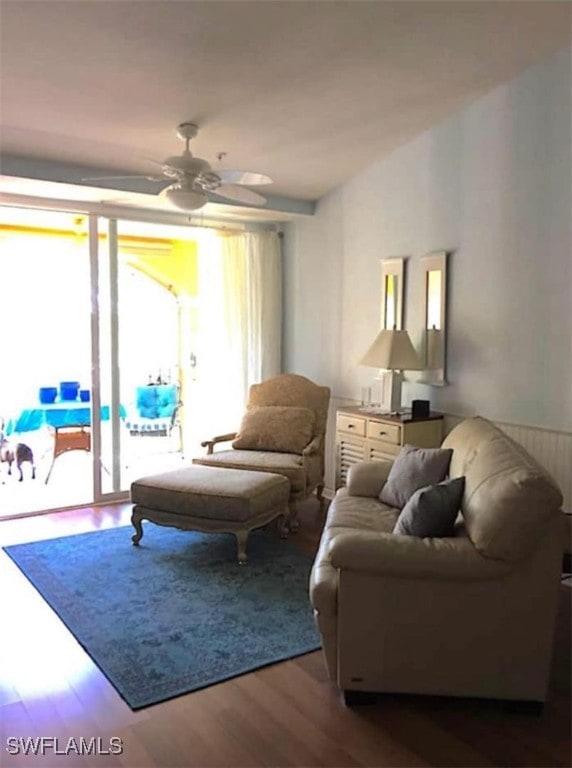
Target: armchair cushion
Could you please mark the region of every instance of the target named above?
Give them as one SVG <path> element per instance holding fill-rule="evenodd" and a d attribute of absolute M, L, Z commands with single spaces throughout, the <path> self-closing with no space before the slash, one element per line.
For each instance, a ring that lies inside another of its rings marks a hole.
<path fill-rule="evenodd" d="M 141 418 L 152 419 L 167 419 L 172 416 L 178 404 L 178 389 L 176 384 L 169 385 L 149 385 L 137 387 L 136 394 L 136 407 L 138 414 Z"/>
<path fill-rule="evenodd" d="M 305 448 L 312 439 L 315 419 L 314 413 L 310 408 L 287 406 L 250 406 L 244 416 L 237 437 L 232 443 L 233 448 L 243 450 L 270 451 L 282 453 L 302 454 Z"/>
<path fill-rule="evenodd" d="M 422 538 L 433 537 L 449 537 L 454 535 L 455 523 L 461 504 L 465 480 L 463 476 L 434 485 L 427 486 L 416 491 L 406 504 L 400 514 L 393 530 L 393 534 L 410 535 Z"/>
<path fill-rule="evenodd" d="M 156 407 L 157 401 L 156 389 L 152 386 L 142 386 L 137 388 L 136 393 L 137 407 L 140 409 L 146 408 L 147 409 Z"/>
<path fill-rule="evenodd" d="M 402 447 L 393 464 L 386 482 L 382 487 L 379 498 L 383 503 L 402 509 L 417 490 L 426 486 L 436 484 L 444 480 L 447 474 L 452 454 L 452 449 L 428 448 L 418 448 L 407 444 Z"/>
<path fill-rule="evenodd" d="M 289 453 L 281 453 L 273 451 L 260 451 L 232 449 L 224 451 L 217 451 L 208 456 L 193 458 L 193 464 L 199 464 L 207 466 L 224 467 L 235 469 L 265 471 L 284 475 L 291 481 L 291 492 L 296 493 L 305 491 L 308 480 L 308 468 L 304 457 Z"/>
<path fill-rule="evenodd" d="M 156 405 L 147 406 L 145 405 L 141 405 L 138 410 L 141 418 L 151 419 L 155 419 L 159 417 L 158 409 Z"/>

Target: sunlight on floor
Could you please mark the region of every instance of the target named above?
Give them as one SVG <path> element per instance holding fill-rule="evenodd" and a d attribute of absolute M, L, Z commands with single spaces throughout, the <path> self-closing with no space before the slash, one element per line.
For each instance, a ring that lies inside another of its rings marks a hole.
<path fill-rule="evenodd" d="M 67 690 L 70 681 L 79 682 L 89 674 L 93 665 L 71 634 L 62 631 L 62 622 L 38 594 L 29 590 L 6 590 L 2 594 L 2 615 L 17 625 L 17 631 L 0 633 L 0 655 L 3 660 L 9 660 L 11 681 L 21 697 L 31 698 L 42 696 L 45 691 Z M 27 580 L 13 565 L 2 560 L 1 567 L 6 583 L 14 584 L 15 579 Z M 42 627 L 41 640 L 38 636 L 37 628 L 40 623 Z"/>

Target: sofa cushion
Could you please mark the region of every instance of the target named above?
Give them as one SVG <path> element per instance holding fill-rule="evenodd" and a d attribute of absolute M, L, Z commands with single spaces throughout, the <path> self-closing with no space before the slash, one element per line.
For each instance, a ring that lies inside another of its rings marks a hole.
<path fill-rule="evenodd" d="M 446 537 L 453 536 L 455 531 L 455 523 L 461 504 L 465 482 L 464 477 L 458 477 L 435 485 L 427 486 L 417 490 L 409 500 L 401 512 L 393 530 L 394 534 L 410 535 L 422 538 L 433 537 Z"/>
<path fill-rule="evenodd" d="M 465 491 L 461 509 L 468 534 L 474 546 L 485 556 L 512 562 L 528 556 L 534 549 L 547 528 L 548 518 L 558 512 L 562 503 L 562 495 L 554 480 L 532 456 L 494 424 L 480 417 L 465 420 L 453 429 L 445 439 L 443 446 L 453 449 L 453 458 L 451 462 L 451 475 L 465 475 Z"/>
<path fill-rule="evenodd" d="M 419 448 L 406 444 L 397 456 L 391 468 L 387 481 L 380 492 L 379 499 L 387 505 L 402 509 L 416 491 L 425 486 L 436 484 L 445 479 L 453 451 L 437 448 Z"/>
<path fill-rule="evenodd" d="M 245 413 L 238 433 L 232 444 L 234 449 L 265 451 L 300 454 L 312 438 L 315 418 L 314 413 L 311 409 L 302 407 L 278 406 L 251 406 Z"/>
<path fill-rule="evenodd" d="M 340 529 L 346 530 L 357 530 L 388 533 L 392 532 L 399 514 L 399 510 L 388 506 L 382 503 L 376 498 L 362 496 L 356 497 L 350 494 L 349 489 L 345 487 L 338 490 L 335 499 L 335 503 L 330 504 L 325 527 L 331 532 L 336 532 Z"/>

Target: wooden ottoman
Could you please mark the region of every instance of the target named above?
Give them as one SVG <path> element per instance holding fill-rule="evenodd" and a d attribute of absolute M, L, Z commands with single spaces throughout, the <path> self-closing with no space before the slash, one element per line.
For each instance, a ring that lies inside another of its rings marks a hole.
<path fill-rule="evenodd" d="M 291 483 L 284 476 L 271 473 L 194 465 L 165 473 L 144 477 L 133 482 L 131 486 L 131 498 L 134 504 L 131 520 L 136 532 L 131 539 L 136 547 L 143 536 L 142 520 L 148 520 L 160 525 L 170 526 L 185 530 L 197 530 L 203 532 L 229 532 L 236 536 L 238 548 L 238 561 L 242 564 L 247 562 L 246 547 L 249 533 L 278 517 L 282 517 L 280 531 L 284 538 L 287 534 L 288 503 Z"/>

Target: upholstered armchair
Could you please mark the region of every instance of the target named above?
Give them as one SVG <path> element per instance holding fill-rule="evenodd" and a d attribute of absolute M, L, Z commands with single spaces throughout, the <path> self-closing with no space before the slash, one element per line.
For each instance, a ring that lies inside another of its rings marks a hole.
<path fill-rule="evenodd" d="M 292 374 L 284 374 L 251 386 L 246 410 L 239 431 L 217 436 L 200 444 L 208 450 L 206 456 L 193 459 L 193 464 L 270 472 L 286 476 L 290 480 L 289 526 L 292 531 L 298 528 L 296 503 L 312 494 L 316 490 L 318 500 L 323 503 L 324 473 L 324 443 L 330 392 L 329 388 L 318 385 L 303 376 Z M 231 442 L 231 449 L 215 450 L 216 444 Z"/>

